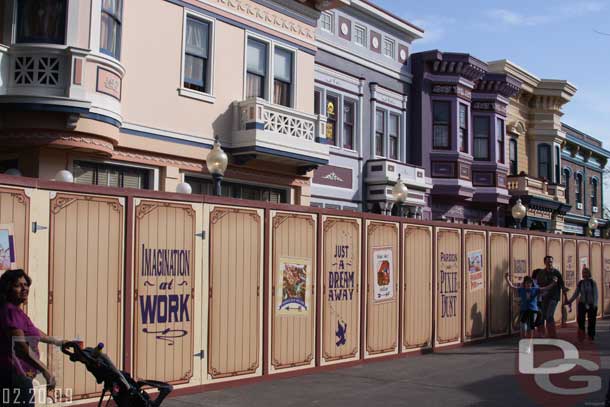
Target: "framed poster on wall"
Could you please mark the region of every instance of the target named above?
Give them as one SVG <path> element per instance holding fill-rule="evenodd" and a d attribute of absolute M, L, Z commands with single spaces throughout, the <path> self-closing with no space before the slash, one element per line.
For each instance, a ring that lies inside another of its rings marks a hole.
<path fill-rule="evenodd" d="M 0 274 L 5 271 L 11 269 L 15 267 L 15 249 L 14 245 L 13 224 L 0 224 Z"/>

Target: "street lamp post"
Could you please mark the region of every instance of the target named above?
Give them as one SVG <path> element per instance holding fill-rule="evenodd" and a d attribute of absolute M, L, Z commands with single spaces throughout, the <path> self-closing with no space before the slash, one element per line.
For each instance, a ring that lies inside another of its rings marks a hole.
<path fill-rule="evenodd" d="M 588 227 L 590 231 L 591 236 L 593 236 L 595 231 L 599 225 L 599 223 L 597 219 L 592 216 L 591 217 L 588 222 Z"/>
<path fill-rule="evenodd" d="M 400 174 L 392 190 L 392 194 L 395 201 L 399 206 L 399 216 L 403 218 L 403 204 L 407 201 L 408 195 L 408 189 L 401 179 Z"/>
<path fill-rule="evenodd" d="M 522 220 L 526 217 L 527 213 L 527 209 L 522 203 L 521 199 L 516 200 L 516 204 L 512 207 L 511 212 L 512 216 L 514 219 L 516 223 L 516 228 L 521 228 L 521 226 Z"/>
<path fill-rule="evenodd" d="M 221 182 L 227 167 L 228 163 L 228 157 L 226 153 L 222 150 L 218 137 L 216 137 L 213 148 L 208 155 L 206 159 L 206 164 L 209 172 L 212 176 L 214 181 L 214 196 L 221 196 Z"/>

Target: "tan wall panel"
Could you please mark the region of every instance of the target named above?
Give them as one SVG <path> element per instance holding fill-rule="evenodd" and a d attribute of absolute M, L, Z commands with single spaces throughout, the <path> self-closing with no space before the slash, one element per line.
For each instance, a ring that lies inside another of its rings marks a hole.
<path fill-rule="evenodd" d="M 365 283 L 367 288 L 366 321 L 366 337 L 365 356 L 380 355 L 398 352 L 398 315 L 399 293 L 399 274 L 400 266 L 398 224 L 393 223 L 373 222 L 368 221 L 367 226 L 367 273 L 365 277 Z"/>
<path fill-rule="evenodd" d="M 599 242 L 591 242 L 591 252 L 590 265 L 589 265 L 592 275 L 592 277 L 596 283 L 598 288 L 598 309 L 597 316 L 601 318 L 602 312 L 602 308 L 601 304 L 603 304 L 602 295 L 603 295 L 602 268 L 602 244 Z"/>
<path fill-rule="evenodd" d="M 262 305 L 260 288 L 262 273 L 262 220 L 260 212 L 255 210 L 221 207 L 215 207 L 210 214 L 210 275 L 208 373 L 212 379 L 258 374 L 261 366 L 261 337 Z"/>
<path fill-rule="evenodd" d="M 545 267 L 544 262 L 544 258 L 546 255 L 546 238 L 539 236 L 530 236 L 530 259 L 531 263 L 530 270 L 532 271 L 536 269 Z"/>
<path fill-rule="evenodd" d="M 360 336 L 360 293 L 361 255 L 360 251 L 361 233 L 360 221 L 355 219 L 332 217 L 323 217 L 323 289 L 322 293 L 323 299 L 321 338 L 321 363 L 325 364 L 359 358 Z"/>
<path fill-rule="evenodd" d="M 562 240 L 559 238 L 549 238 L 547 241 L 547 254 L 553 257 L 554 261 L 553 267 L 557 269 L 561 272 L 563 277 L 565 277 L 563 270 L 562 257 L 563 259 Z M 564 310 L 561 306 L 558 305 L 555 311 L 554 317 L 556 323 L 560 323 L 566 317 L 562 314 Z"/>
<path fill-rule="evenodd" d="M 431 347 L 432 331 L 432 305 L 433 301 L 432 278 L 433 267 L 432 228 L 427 226 L 405 225 L 404 230 L 404 243 L 403 271 L 404 275 L 403 298 L 403 350 Z"/>
<path fill-rule="evenodd" d="M 600 285 L 604 287 L 600 291 L 603 297 L 603 315 L 606 316 L 610 315 L 610 244 L 604 243 L 603 246 L 603 284 Z"/>
<path fill-rule="evenodd" d="M 123 252 L 124 232 L 124 211 L 121 199 L 63 194 L 58 194 L 51 201 L 50 236 L 49 333 L 53 336 L 69 339 L 80 337 L 87 345 L 92 346 L 102 341 L 105 345 L 104 351 L 114 361 L 120 361 L 122 343 L 121 334 L 122 312 Z M 57 378 L 59 388 L 71 388 L 77 398 L 92 396 L 102 389 L 87 372 L 83 365 L 73 363 L 64 357 L 61 366 L 53 366 L 53 370 L 62 372 Z"/>
<path fill-rule="evenodd" d="M 489 286 L 490 295 L 489 314 L 489 332 L 491 336 L 503 335 L 509 333 L 510 321 L 510 305 L 509 290 L 504 278 L 505 273 L 509 271 L 510 265 L 509 238 L 509 234 L 491 232 L 489 235 Z"/>
<path fill-rule="evenodd" d="M 315 294 L 316 280 L 317 219 L 315 215 L 278 212 L 273 212 L 271 216 L 272 234 L 272 244 L 270 280 L 271 290 L 270 306 L 271 312 L 270 341 L 271 359 L 269 372 L 291 370 L 315 365 L 315 331 L 316 298 Z"/>
<path fill-rule="evenodd" d="M 578 254 L 577 267 L 578 271 L 577 272 L 577 279 L 579 282 L 582 277 L 582 268 L 590 266 L 590 250 L 588 241 L 583 241 L 579 240 L 577 244 L 578 249 L 577 250 Z"/>
<path fill-rule="evenodd" d="M 563 266 L 562 275 L 564 279 L 565 286 L 571 290 L 567 292 L 568 297 L 572 295 L 576 287 L 578 275 L 578 265 L 576 241 L 571 239 L 563 239 Z M 576 317 L 576 308 L 575 303 L 572 308 L 572 312 L 567 312 L 567 322 L 575 321 Z"/>
<path fill-rule="evenodd" d="M 134 283 L 136 290 L 134 298 L 134 374 L 136 378 L 158 380 L 175 383 L 187 383 L 193 375 L 194 331 L 194 306 L 196 215 L 192 205 L 187 204 L 153 201 L 143 201 L 135 205 L 135 242 Z"/>
<path fill-rule="evenodd" d="M 24 269 L 28 273 L 28 262 L 29 226 L 30 199 L 24 190 L 18 189 L 6 188 L 2 187 L 0 190 L 0 224 L 12 224 L 14 240 L 15 256 L 15 267 Z"/>
<path fill-rule="evenodd" d="M 465 340 L 472 340 L 486 337 L 487 327 L 487 267 L 486 236 L 485 232 L 479 231 L 472 231 L 466 230 L 464 233 L 464 285 L 464 334 Z"/>
<path fill-rule="evenodd" d="M 437 284 L 436 303 L 436 343 L 440 345 L 459 342 L 461 334 L 461 286 L 462 270 L 461 231 L 456 229 L 438 228 L 436 231 L 437 248 L 436 252 L 436 280 Z"/>
<path fill-rule="evenodd" d="M 514 234 L 511 237 L 511 281 L 516 284 L 518 283 L 522 283 L 523 277 L 530 274 L 530 269 L 528 243 L 528 235 Z M 519 320 L 520 310 L 519 297 L 511 293 L 512 300 L 511 315 L 511 332 L 518 332 L 520 328 Z"/>

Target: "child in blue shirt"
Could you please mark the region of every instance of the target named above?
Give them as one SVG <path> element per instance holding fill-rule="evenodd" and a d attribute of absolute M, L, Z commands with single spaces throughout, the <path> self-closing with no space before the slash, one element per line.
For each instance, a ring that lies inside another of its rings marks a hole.
<path fill-rule="evenodd" d="M 520 312 L 521 334 L 521 338 L 533 338 L 536 319 L 539 310 L 538 307 L 538 297 L 541 292 L 551 289 L 557 282 L 556 276 L 549 285 L 542 287 L 535 286 L 533 279 L 529 276 L 525 276 L 522 283 L 519 285 L 515 285 L 510 281 L 508 273 L 505 273 L 505 278 L 509 286 L 516 291 L 517 294 L 520 298 Z M 527 353 L 531 353 L 531 344 L 527 349 Z"/>

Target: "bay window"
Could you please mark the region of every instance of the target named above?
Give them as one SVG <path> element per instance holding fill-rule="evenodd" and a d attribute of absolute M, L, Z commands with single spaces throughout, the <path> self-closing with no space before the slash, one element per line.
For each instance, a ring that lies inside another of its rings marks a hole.
<path fill-rule="evenodd" d="M 458 144 L 461 152 L 468 153 L 468 106 L 464 104 L 460 103 L 459 106 L 459 123 Z"/>
<path fill-rule="evenodd" d="M 65 44 L 67 4 L 67 0 L 56 0 L 52 1 L 44 0 L 20 0 L 16 2 L 17 4 L 17 13 L 16 42 L 21 43 L 40 43 Z M 2 3 L 1 7 L 5 7 Z"/>
<path fill-rule="evenodd" d="M 389 121 L 388 135 L 389 143 L 389 158 L 396 160 L 398 159 L 399 131 L 400 121 L 400 117 L 395 114 L 390 114 Z"/>
<path fill-rule="evenodd" d="M 122 0 L 102 0 L 101 19 L 100 51 L 117 59 L 121 58 L 120 57 L 121 26 L 122 24 Z"/>
<path fill-rule="evenodd" d="M 247 98 L 256 97 L 265 99 L 266 94 L 265 89 L 267 81 L 267 44 L 250 38 L 248 40 L 247 51 L 246 96 Z"/>
<path fill-rule="evenodd" d="M 344 100 L 343 111 L 344 111 L 343 124 L 343 148 L 353 150 L 354 148 L 354 139 L 355 117 L 355 106 L 354 102 L 350 101 Z"/>
<path fill-rule="evenodd" d="M 287 50 L 277 47 L 274 49 L 274 103 L 283 106 L 289 107 L 291 106 L 293 74 L 292 76 L 293 66 L 293 53 Z"/>
<path fill-rule="evenodd" d="M 450 149 L 450 115 L 451 107 L 450 102 L 440 101 L 433 101 L 433 148 L 438 149 Z"/>
<path fill-rule="evenodd" d="M 489 117 L 481 116 L 474 116 L 473 154 L 473 159 L 478 160 L 489 161 L 489 150 L 490 128 L 490 121 Z"/>
<path fill-rule="evenodd" d="M 539 144 L 538 147 L 538 177 L 543 179 L 550 180 L 551 174 L 551 150 L 549 144 Z"/>
<path fill-rule="evenodd" d="M 496 119 L 496 127 L 497 149 L 497 162 L 504 164 L 505 160 L 505 131 L 504 120 L 500 119 Z"/>
<path fill-rule="evenodd" d="M 209 62 L 210 24 L 192 17 L 188 17 L 186 21 L 185 43 L 184 66 L 184 80 L 183 87 L 201 92 L 210 93 L 209 81 L 210 77 L 209 72 L 210 66 Z"/>
<path fill-rule="evenodd" d="M 328 95 L 327 97 L 326 112 L 327 116 L 326 131 L 326 136 L 327 144 L 338 146 L 337 125 L 338 118 L 337 115 L 337 111 L 339 107 L 338 100 L 337 96 Z"/>
<path fill-rule="evenodd" d="M 375 133 L 375 154 L 378 156 L 385 156 L 384 151 L 385 122 L 385 116 L 384 111 L 380 110 L 376 110 Z"/>

